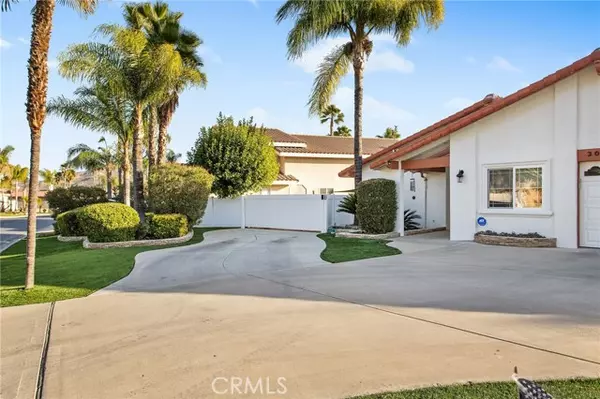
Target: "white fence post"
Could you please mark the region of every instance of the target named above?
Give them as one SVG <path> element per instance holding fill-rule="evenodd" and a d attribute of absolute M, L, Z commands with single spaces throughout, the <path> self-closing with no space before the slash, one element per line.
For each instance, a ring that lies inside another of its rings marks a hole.
<path fill-rule="evenodd" d="M 322 208 L 322 226 L 321 231 L 322 233 L 326 233 L 328 229 L 328 202 L 326 194 L 321 196 Z"/>
<path fill-rule="evenodd" d="M 245 229 L 246 227 L 246 221 L 245 202 L 245 197 L 243 194 L 241 197 L 241 229 Z"/>

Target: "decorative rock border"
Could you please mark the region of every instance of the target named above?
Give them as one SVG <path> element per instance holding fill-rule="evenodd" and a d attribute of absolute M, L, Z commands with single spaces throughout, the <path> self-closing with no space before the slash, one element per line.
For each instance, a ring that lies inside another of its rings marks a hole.
<path fill-rule="evenodd" d="M 429 228 L 421 229 L 409 230 L 405 230 L 404 234 L 405 236 L 409 236 L 423 234 L 434 232 L 443 231 L 447 231 L 446 227 L 438 227 L 436 228 Z"/>
<path fill-rule="evenodd" d="M 81 237 L 68 237 L 58 236 L 58 240 L 64 242 L 83 241 L 83 247 L 87 249 L 125 248 L 129 247 L 152 246 L 160 246 L 177 244 L 187 242 L 193 237 L 194 233 L 193 230 L 183 236 L 164 239 L 141 240 L 118 242 L 90 242 L 85 236 Z"/>
<path fill-rule="evenodd" d="M 370 234 L 362 233 L 358 230 L 346 230 L 342 229 L 340 230 L 336 230 L 335 235 L 336 237 L 349 238 L 367 239 L 374 240 L 384 240 L 399 237 L 400 234 L 397 232 L 392 232 L 381 234 Z"/>
<path fill-rule="evenodd" d="M 534 248 L 556 248 L 556 238 L 527 238 L 519 237 L 501 236 L 483 235 L 474 235 L 474 241 L 481 244 L 505 246 L 521 247 Z"/>

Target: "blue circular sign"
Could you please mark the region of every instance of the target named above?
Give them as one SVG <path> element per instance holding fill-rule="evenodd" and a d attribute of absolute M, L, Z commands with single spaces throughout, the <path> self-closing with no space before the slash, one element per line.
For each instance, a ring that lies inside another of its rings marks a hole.
<path fill-rule="evenodd" d="M 487 222 L 487 220 L 483 217 L 479 217 L 477 220 L 478 225 L 484 227 L 482 226 L 486 226 Z"/>

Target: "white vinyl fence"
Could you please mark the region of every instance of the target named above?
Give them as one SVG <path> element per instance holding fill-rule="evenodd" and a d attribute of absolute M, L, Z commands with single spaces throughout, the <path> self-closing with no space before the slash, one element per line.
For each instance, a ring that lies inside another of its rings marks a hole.
<path fill-rule="evenodd" d="M 336 211 L 344 195 L 252 195 L 231 199 L 209 198 L 206 210 L 200 226 L 205 227 L 226 227 L 261 228 L 314 231 L 325 232 L 329 227 L 352 224 L 354 216 Z"/>

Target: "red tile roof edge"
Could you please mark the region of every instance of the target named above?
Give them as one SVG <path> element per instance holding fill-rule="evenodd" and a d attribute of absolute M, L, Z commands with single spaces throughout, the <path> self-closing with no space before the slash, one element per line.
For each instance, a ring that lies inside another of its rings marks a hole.
<path fill-rule="evenodd" d="M 490 94 L 482 100 L 432 125 L 365 159 L 363 165 L 377 161 L 371 168 L 379 166 L 390 160 L 415 150 L 440 138 L 444 137 L 481 119 L 544 89 L 580 71 L 593 64 L 600 76 L 600 47 L 581 59 L 512 94 L 505 97 L 493 97 L 489 100 Z M 354 164 L 338 173 L 339 177 L 352 177 L 354 170 Z M 408 145 L 420 138 L 424 138 L 413 145 Z M 392 152 L 400 147 L 401 151 Z"/>

